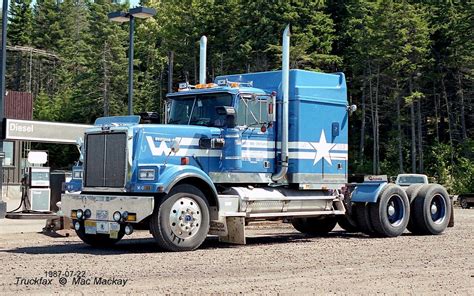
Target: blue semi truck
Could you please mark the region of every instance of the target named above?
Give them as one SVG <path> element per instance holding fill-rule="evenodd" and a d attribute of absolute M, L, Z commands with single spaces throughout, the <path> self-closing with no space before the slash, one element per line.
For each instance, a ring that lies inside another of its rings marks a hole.
<path fill-rule="evenodd" d="M 245 223 L 252 220 L 283 219 L 290 221 L 300 232 L 316 235 L 329 233 L 339 222 L 347 230 L 360 231 L 373 236 L 396 237 L 407 229 L 418 234 L 439 234 L 446 229 L 451 212 L 451 202 L 445 189 L 438 185 L 415 185 L 405 189 L 382 180 L 371 180 L 348 187 L 348 120 L 353 107 L 348 105 L 345 77 L 343 73 L 328 74 L 289 69 L 290 32 L 287 26 L 283 38 L 282 71 L 277 71 L 220 76 L 211 83 L 205 83 L 205 58 L 200 63 L 200 84 L 193 86 L 182 82 L 178 92 L 167 94 L 166 124 L 142 124 L 139 116 L 106 117 L 97 119 L 94 126 L 85 133 L 82 190 L 80 194 L 63 194 L 61 206 L 63 213 L 72 219 L 77 234 L 85 243 L 95 246 L 110 246 L 135 229 L 149 229 L 159 248 L 172 251 L 185 251 L 197 249 L 209 234 L 217 235 L 222 242 L 245 244 Z M 201 57 L 205 57 L 206 42 L 205 37 L 201 41 Z"/>

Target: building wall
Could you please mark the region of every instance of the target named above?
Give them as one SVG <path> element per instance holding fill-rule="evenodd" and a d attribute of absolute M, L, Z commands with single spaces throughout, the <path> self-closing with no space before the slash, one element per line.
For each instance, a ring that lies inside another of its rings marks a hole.
<path fill-rule="evenodd" d="M 32 120 L 33 116 L 33 95 L 30 93 L 7 90 L 4 102 L 4 118 L 14 119 Z M 13 141 L 13 161 L 11 166 L 7 165 L 3 167 L 3 184 L 8 185 L 18 185 L 21 183 L 22 173 L 22 160 L 24 152 L 24 148 L 27 143 L 22 141 Z"/>

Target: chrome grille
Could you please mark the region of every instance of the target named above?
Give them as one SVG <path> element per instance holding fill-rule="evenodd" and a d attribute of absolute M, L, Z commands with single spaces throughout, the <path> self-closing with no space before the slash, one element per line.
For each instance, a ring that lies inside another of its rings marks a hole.
<path fill-rule="evenodd" d="M 102 134 L 89 134 L 86 139 L 85 166 L 84 170 L 85 174 L 85 187 L 107 187 L 122 188 L 125 186 L 126 166 L 126 152 L 127 142 L 125 133 L 106 133 Z"/>

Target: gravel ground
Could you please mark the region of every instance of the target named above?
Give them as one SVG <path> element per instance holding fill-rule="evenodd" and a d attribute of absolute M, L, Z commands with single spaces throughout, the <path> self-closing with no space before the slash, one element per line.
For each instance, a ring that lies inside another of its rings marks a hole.
<path fill-rule="evenodd" d="M 198 251 L 184 253 L 166 253 L 157 251 L 149 234 L 145 232 L 138 232 L 123 240 L 111 250 L 97 250 L 82 244 L 77 237 L 50 237 L 38 233 L 0 235 L 0 295 L 37 294 L 122 294 L 238 294 L 276 294 L 372 294 L 376 293 L 399 294 L 449 294 L 474 295 L 474 210 L 455 209 L 456 225 L 439 236 L 413 236 L 407 233 L 397 238 L 387 239 L 369 238 L 361 234 L 348 234 L 337 228 L 327 237 L 307 237 L 296 232 L 290 225 L 280 223 L 250 224 L 247 229 L 248 243 L 244 246 L 234 246 L 221 243 L 214 237 L 209 237 Z"/>

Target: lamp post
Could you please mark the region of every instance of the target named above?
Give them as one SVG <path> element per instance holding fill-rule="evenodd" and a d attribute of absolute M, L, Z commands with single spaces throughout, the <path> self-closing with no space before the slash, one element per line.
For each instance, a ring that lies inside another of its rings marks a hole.
<path fill-rule="evenodd" d="M 129 35 L 129 51 L 128 74 L 128 114 L 133 116 L 133 67 L 134 45 L 134 32 L 135 18 L 139 18 L 143 19 L 151 17 L 155 15 L 156 13 L 155 9 L 151 8 L 143 7 L 136 7 L 131 9 L 127 12 L 123 12 L 119 11 L 109 13 L 108 16 L 109 20 L 120 23 L 130 22 Z"/>
<path fill-rule="evenodd" d="M 6 44 L 7 32 L 8 10 L 8 0 L 3 0 L 2 15 L 2 31 L 1 36 L 2 40 L 1 45 L 0 68 L 0 124 L 4 125 L 3 124 L 4 118 L 4 108 L 5 86 L 6 58 Z M 6 204 L 3 200 L 3 157 L 0 157 L 0 219 L 5 217 L 6 211 Z M 0 140 L 0 154 L 4 155 L 3 154 L 3 135 L 1 135 Z"/>

